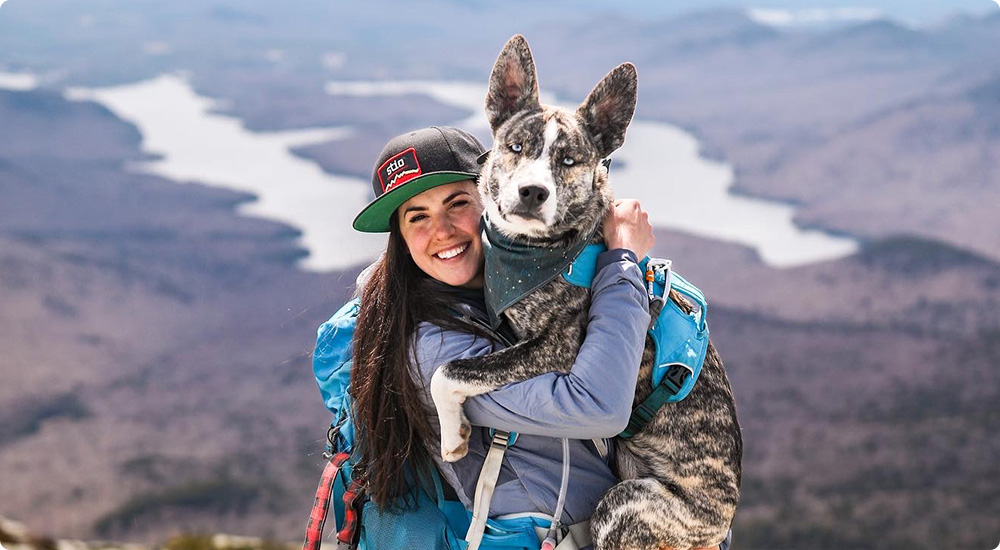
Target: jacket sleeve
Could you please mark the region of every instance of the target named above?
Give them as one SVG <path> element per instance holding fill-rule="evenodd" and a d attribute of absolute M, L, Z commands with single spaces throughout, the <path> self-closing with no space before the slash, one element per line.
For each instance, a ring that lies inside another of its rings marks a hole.
<path fill-rule="evenodd" d="M 628 423 L 647 329 L 649 324 L 648 301 L 640 271 L 631 255 L 609 250 L 599 260 L 599 267 L 592 286 L 593 292 L 585 341 L 569 374 L 548 373 L 466 400 L 464 410 L 472 424 L 529 434 L 580 439 L 611 437 L 621 432 Z M 418 328 L 415 357 L 420 376 L 426 386 L 437 367 L 455 359 L 482 355 L 494 351 L 495 346 L 491 341 L 461 332 L 443 330 L 426 322 Z"/>

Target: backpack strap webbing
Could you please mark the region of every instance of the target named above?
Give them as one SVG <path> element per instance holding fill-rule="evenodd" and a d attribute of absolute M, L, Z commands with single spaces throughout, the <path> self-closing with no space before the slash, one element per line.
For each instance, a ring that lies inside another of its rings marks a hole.
<path fill-rule="evenodd" d="M 342 452 L 332 456 L 324 468 L 307 525 L 306 530 L 306 536 L 303 546 L 303 550 L 320 550 L 326 520 L 328 515 L 333 493 L 333 487 L 340 469 L 349 458 L 351 454 Z"/>
<path fill-rule="evenodd" d="M 650 422 L 653 417 L 668 401 L 672 397 L 679 393 L 690 373 L 690 368 L 685 365 L 679 363 L 670 365 L 670 369 L 661 381 L 644 401 L 634 408 L 631 414 L 626 429 L 618 435 L 624 439 L 630 439 Z"/>
<path fill-rule="evenodd" d="M 338 546 L 338 550 L 347 550 L 356 548 L 359 534 L 358 527 L 360 523 L 360 512 L 359 507 L 365 494 L 363 484 L 357 479 L 353 479 L 344 494 L 343 499 L 345 510 L 345 516 L 342 529 L 337 533 Z"/>
<path fill-rule="evenodd" d="M 470 526 L 465 538 L 468 545 L 468 550 L 477 550 L 482 541 L 491 502 L 499 475 L 503 457 L 510 441 L 510 433 L 499 430 L 495 430 L 491 444 L 480 473 L 476 488 Z"/>

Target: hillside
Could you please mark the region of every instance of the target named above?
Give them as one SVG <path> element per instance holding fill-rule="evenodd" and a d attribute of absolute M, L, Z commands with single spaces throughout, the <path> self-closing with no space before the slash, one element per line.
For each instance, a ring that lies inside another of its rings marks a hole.
<path fill-rule="evenodd" d="M 308 367 L 315 328 L 339 306 L 353 277 L 304 273 L 292 263 L 305 252 L 294 246 L 294 229 L 236 215 L 234 207 L 251 197 L 192 184 L 183 185 L 123 171 L 121 162 L 138 156 L 136 132 L 104 111 L 43 95 L 57 109 L 18 110 L 18 155 L 0 159 L 0 293 L 4 297 L 0 315 L 0 372 L 6 383 L 0 385 L 0 510 L 59 535 L 159 536 L 185 524 L 188 528 L 249 532 L 260 528 L 285 535 L 299 531 L 307 514 L 317 466 L 328 415 L 322 408 Z M 90 147 L 103 151 L 106 159 L 74 158 L 61 153 Z M 0 125 L 0 135 L 16 128 Z M 48 147 L 54 137 L 61 147 Z M 45 130 L 56 125 L 62 134 Z"/>
<path fill-rule="evenodd" d="M 232 208 L 249 197 L 194 185 L 182 185 L 120 171 L 118 164 L 137 155 L 135 135 L 109 114 L 82 105 L 59 112 L 60 126 L 87 125 L 86 139 L 116 153 L 99 163 L 59 158 L 22 136 L 29 162 L 6 158 L 0 177 L 4 202 L 0 280 L 6 298 L 0 321 L 6 383 L 0 391 L 0 470 L 8 474 L 0 490 L 0 509 L 61 535 L 152 541 L 178 531 L 223 531 L 294 538 L 300 534 L 319 467 L 325 416 L 308 373 L 312 331 L 344 299 L 352 274 L 306 274 L 291 267 L 301 252 L 291 244 L 294 232 L 275 224 L 236 216 Z M 876 537 L 880 548 L 929 548 L 936 544 L 980 547 L 997 512 L 986 496 L 995 493 L 994 439 L 987 436 L 1000 420 L 985 404 L 997 399 L 998 264 L 943 243 L 905 236 L 869 244 L 857 257 L 784 271 L 767 268 L 748 249 L 661 231 L 656 250 L 675 259 L 677 269 L 702 286 L 712 298 L 712 333 L 731 373 L 746 437 L 746 485 L 735 531 L 747 547 L 863 548 Z M 971 529 L 914 531 L 917 525 L 936 525 L 960 514 Z M 46 124 L 43 110 L 35 121 L 23 114 L 22 128 Z M 940 359 L 960 373 L 944 376 Z M 45 512 L 57 503 L 62 512 L 53 519 Z"/>
<path fill-rule="evenodd" d="M 781 271 L 763 267 L 750 251 L 661 231 L 656 248 L 675 258 L 675 268 L 707 292 L 713 338 L 726 364 L 736 398 L 745 444 L 743 498 L 734 529 L 740 548 L 987 548 L 995 536 L 993 522 L 1000 510 L 992 497 L 1000 490 L 1000 470 L 993 458 L 1000 450 L 1000 415 L 991 404 L 1000 399 L 999 265 L 951 246 L 914 238 L 896 238 L 871 245 L 859 255 L 834 262 Z"/>

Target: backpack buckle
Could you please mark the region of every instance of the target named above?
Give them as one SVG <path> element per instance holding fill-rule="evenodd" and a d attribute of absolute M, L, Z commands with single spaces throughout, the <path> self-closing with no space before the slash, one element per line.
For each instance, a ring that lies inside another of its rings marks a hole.
<path fill-rule="evenodd" d="M 672 260 L 656 258 L 649 258 L 646 265 L 646 270 L 645 277 L 647 285 L 647 291 L 650 302 L 658 301 L 665 305 L 671 284 L 671 274 Z M 663 288 L 660 294 L 657 293 L 655 284 L 658 273 L 663 273 Z"/>
<path fill-rule="evenodd" d="M 327 441 L 327 448 L 323 456 L 328 459 L 333 456 L 334 453 L 337 448 L 336 441 L 338 435 L 342 427 L 345 423 L 347 419 L 347 415 L 343 415 L 337 422 L 331 424 L 330 428 L 328 429 L 326 437 Z"/>
<path fill-rule="evenodd" d="M 676 391 L 668 385 L 668 387 L 673 393 L 675 395 L 680 392 L 680 391 L 688 379 L 694 375 L 694 369 L 683 363 L 678 362 L 667 365 L 669 367 L 664 376 L 664 381 L 669 380 L 677 389 Z"/>

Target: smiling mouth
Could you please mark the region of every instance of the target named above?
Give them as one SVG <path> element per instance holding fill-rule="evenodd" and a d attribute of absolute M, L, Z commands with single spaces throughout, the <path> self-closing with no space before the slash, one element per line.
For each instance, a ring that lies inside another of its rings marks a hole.
<path fill-rule="evenodd" d="M 456 257 L 460 255 L 466 251 L 469 247 L 469 243 L 464 243 L 457 246 L 434 254 L 435 257 L 442 260 L 448 260 Z"/>

